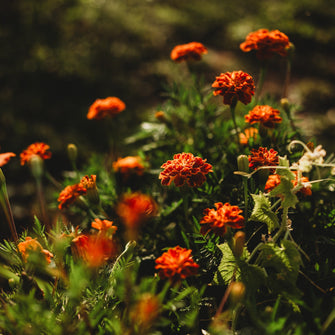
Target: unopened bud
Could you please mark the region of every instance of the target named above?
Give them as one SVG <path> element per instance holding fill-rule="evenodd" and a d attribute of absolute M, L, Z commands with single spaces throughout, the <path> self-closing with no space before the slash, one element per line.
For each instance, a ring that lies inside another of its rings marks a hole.
<path fill-rule="evenodd" d="M 288 107 L 289 109 L 289 100 L 286 98 L 282 98 L 280 101 L 281 106 L 286 110 Z"/>
<path fill-rule="evenodd" d="M 78 150 L 76 145 L 71 143 L 72 144 L 68 144 L 67 149 L 68 156 L 70 160 L 70 161 L 75 162 L 77 158 Z"/>
<path fill-rule="evenodd" d="M 44 170 L 44 162 L 42 158 L 38 155 L 34 155 L 30 158 L 29 162 L 29 166 L 32 174 L 34 178 L 39 179 L 43 176 Z"/>
<path fill-rule="evenodd" d="M 243 231 L 239 231 L 234 235 L 233 240 L 233 250 L 234 256 L 239 258 L 242 256 L 244 248 L 245 242 L 245 234 Z"/>
<path fill-rule="evenodd" d="M 240 171 L 248 173 L 249 171 L 249 160 L 247 156 L 245 155 L 239 155 L 237 159 L 238 172 L 239 171 Z"/>
<path fill-rule="evenodd" d="M 162 122 L 166 121 L 166 117 L 164 111 L 157 111 L 155 114 L 155 118 L 160 121 Z"/>
<path fill-rule="evenodd" d="M 230 299 L 231 302 L 234 306 L 242 302 L 244 298 L 246 289 L 245 285 L 241 282 L 234 282 L 231 284 Z"/>

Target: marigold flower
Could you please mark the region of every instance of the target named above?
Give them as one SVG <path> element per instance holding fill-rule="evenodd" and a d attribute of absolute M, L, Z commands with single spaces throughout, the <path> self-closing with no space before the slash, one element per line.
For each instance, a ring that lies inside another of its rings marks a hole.
<path fill-rule="evenodd" d="M 172 283 L 176 283 L 181 280 L 193 275 L 196 275 L 199 267 L 198 263 L 195 263 L 191 256 L 192 250 L 177 246 L 173 248 L 170 248 L 167 252 L 163 253 L 160 257 L 155 260 L 156 264 L 155 268 L 159 270 L 159 275 L 162 279 L 167 277 Z"/>
<path fill-rule="evenodd" d="M 212 86 L 215 89 L 213 93 L 215 96 L 219 95 L 223 96 L 223 103 L 227 105 L 231 105 L 236 102 L 240 101 L 244 104 L 250 103 L 253 96 L 255 92 L 255 86 L 253 78 L 248 74 L 242 71 L 235 71 L 231 72 L 222 73 L 217 77 Z"/>
<path fill-rule="evenodd" d="M 186 182 L 188 186 L 193 187 L 199 187 L 207 180 L 205 175 L 212 171 L 212 165 L 206 163 L 207 159 L 203 160 L 203 159 L 199 157 L 195 157 L 192 153 L 180 153 L 174 155 L 173 160 L 169 160 L 160 167 L 165 170 L 160 173 L 159 178 L 161 181 L 162 185 L 166 185 L 168 186 L 173 182 L 178 187 L 183 186 Z"/>
<path fill-rule="evenodd" d="M 85 175 L 85 176 L 81 178 L 80 184 L 85 188 L 88 190 L 89 189 L 95 189 L 96 187 L 96 175 L 90 175 L 92 176 Z"/>
<path fill-rule="evenodd" d="M 104 99 L 97 99 L 90 107 L 87 116 L 88 119 L 96 119 L 98 120 L 103 119 L 107 117 L 113 117 L 123 111 L 126 107 L 125 103 L 123 101 L 116 97 L 108 97 Z"/>
<path fill-rule="evenodd" d="M 59 204 L 57 208 L 62 209 L 66 208 L 76 200 L 79 196 L 84 195 L 88 192 L 87 191 L 80 182 L 79 184 L 70 185 L 65 187 L 60 193 L 58 199 Z"/>
<path fill-rule="evenodd" d="M 50 146 L 42 142 L 37 142 L 32 144 L 25 150 L 20 154 L 21 161 L 21 165 L 25 165 L 24 164 L 29 162 L 32 156 L 36 155 L 43 159 L 43 160 L 51 158 L 52 154 L 49 150 Z"/>
<path fill-rule="evenodd" d="M 119 158 L 117 161 L 113 162 L 113 168 L 115 172 L 118 172 L 126 176 L 128 176 L 133 173 L 139 175 L 139 176 L 143 175 L 145 169 L 142 158 L 138 156 L 128 156 L 123 158 Z"/>
<path fill-rule="evenodd" d="M 246 128 L 243 133 L 239 133 L 240 144 L 243 145 L 248 145 L 249 139 L 254 138 L 252 139 L 256 140 L 258 132 L 258 129 L 253 127 L 249 127 L 251 128 Z"/>
<path fill-rule="evenodd" d="M 53 256 L 53 254 L 47 250 L 43 248 L 36 238 L 32 238 L 28 236 L 27 235 L 24 242 L 20 242 L 18 245 L 18 248 L 21 254 L 24 261 L 27 262 L 30 253 L 33 252 L 37 252 L 43 255 L 44 256 L 47 263 L 50 263 Z"/>
<path fill-rule="evenodd" d="M 287 52 L 291 45 L 288 36 L 278 30 L 274 30 L 270 31 L 266 29 L 261 29 L 254 32 L 249 33 L 246 38 L 245 42 L 240 44 L 241 51 L 248 52 L 255 49 L 257 58 L 262 60 L 271 58 L 274 54 L 278 54 L 281 56 L 286 56 Z"/>
<path fill-rule="evenodd" d="M 96 218 L 91 224 L 92 228 L 94 228 L 102 232 L 110 232 L 108 233 L 113 234 L 116 232 L 117 228 L 117 227 L 113 225 L 113 221 L 106 220 L 102 220 L 98 218 Z"/>
<path fill-rule="evenodd" d="M 251 155 L 248 156 L 249 162 L 249 167 L 255 170 L 260 167 L 265 166 L 275 166 L 279 164 L 278 152 L 273 149 L 268 150 L 267 148 L 261 147 L 258 149 L 251 149 Z M 272 168 L 269 172 L 274 173 L 275 169 L 276 168 Z"/>
<path fill-rule="evenodd" d="M 265 192 L 269 192 L 279 185 L 281 181 L 281 176 L 277 174 L 272 174 L 274 175 L 269 175 L 268 179 L 265 185 Z M 311 187 L 312 187 L 309 181 L 308 177 L 302 176 L 301 177 L 300 182 L 301 182 L 303 186 L 299 191 L 298 193 L 300 193 L 305 196 L 310 196 L 312 193 Z M 294 188 L 298 183 L 298 175 L 297 171 L 292 171 L 295 175 L 295 179 L 291 180 Z"/>
<path fill-rule="evenodd" d="M 124 223 L 129 229 L 138 228 L 142 223 L 151 218 L 157 214 L 158 208 L 157 204 L 154 199 L 150 196 L 139 192 L 133 192 L 135 193 L 124 194 L 117 206 L 116 209 L 117 214 L 119 215 Z"/>
<path fill-rule="evenodd" d="M 191 43 L 180 45 L 175 46 L 171 52 L 170 56 L 172 60 L 178 63 L 182 62 L 183 61 L 195 60 L 196 61 L 201 60 L 203 54 L 207 54 L 208 50 L 207 49 L 202 43 L 196 42 L 191 42 Z"/>
<path fill-rule="evenodd" d="M 275 127 L 275 123 L 281 123 L 282 119 L 279 115 L 280 111 L 271 107 L 272 106 L 266 105 L 262 105 L 264 106 L 257 105 L 251 111 L 250 110 L 248 115 L 245 115 L 245 121 L 251 124 L 257 123 L 257 122 L 261 123 L 264 127 L 269 128 L 273 128 Z"/>
<path fill-rule="evenodd" d="M 160 301 L 157 296 L 150 293 L 144 293 L 136 304 L 132 310 L 130 314 L 132 321 L 141 326 L 142 330 L 150 327 L 158 316 L 160 311 L 161 305 Z"/>
<path fill-rule="evenodd" d="M 11 158 L 16 156 L 16 154 L 12 152 L 7 152 L 5 153 L 1 153 L 0 156 L 0 167 L 1 167 L 7 164 Z"/>
<path fill-rule="evenodd" d="M 72 251 L 76 257 L 82 259 L 88 266 L 93 267 L 99 267 L 114 255 L 116 251 L 116 247 L 113 240 L 103 235 L 83 235 L 79 235 L 72 240 Z"/>
<path fill-rule="evenodd" d="M 211 231 L 215 234 L 222 237 L 226 234 L 228 226 L 234 229 L 239 229 L 244 227 L 244 217 L 239 214 L 243 211 L 237 206 L 232 206 L 228 203 L 224 204 L 220 202 L 214 204 L 217 209 L 210 209 L 208 208 L 204 210 L 204 216 L 199 223 L 203 225 L 201 228 L 200 233 L 204 235 Z"/>

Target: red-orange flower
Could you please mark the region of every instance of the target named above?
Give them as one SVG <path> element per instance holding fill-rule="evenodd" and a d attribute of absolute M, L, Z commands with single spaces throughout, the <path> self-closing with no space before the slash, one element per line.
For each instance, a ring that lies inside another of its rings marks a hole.
<path fill-rule="evenodd" d="M 78 258 L 83 260 L 88 266 L 93 267 L 99 267 L 109 259 L 116 253 L 116 247 L 113 240 L 103 235 L 79 235 L 72 240 L 72 251 L 74 255 Z"/>
<path fill-rule="evenodd" d="M 96 175 L 90 175 L 92 176 L 85 175 L 85 176 L 81 178 L 80 184 L 85 188 L 88 190 L 89 189 L 96 189 Z"/>
<path fill-rule="evenodd" d="M 155 268 L 159 270 L 159 275 L 162 279 L 167 278 L 173 283 L 179 282 L 181 280 L 193 275 L 196 275 L 199 267 L 198 263 L 195 263 L 191 256 L 192 250 L 177 246 L 173 248 L 170 248 L 167 252 L 163 253 L 160 257 L 155 260 L 156 264 Z"/>
<path fill-rule="evenodd" d="M 49 150 L 50 146 L 42 142 L 37 142 L 32 144 L 25 150 L 20 154 L 21 161 L 21 165 L 25 165 L 24 164 L 29 162 L 32 156 L 36 155 L 42 158 L 43 160 L 51 158 L 52 154 Z"/>
<path fill-rule="evenodd" d="M 267 181 L 265 185 L 265 192 L 269 192 L 279 185 L 281 181 L 281 177 L 277 174 L 274 174 L 269 176 Z M 308 177 L 303 176 L 302 175 L 300 180 L 303 186 L 298 192 L 305 196 L 309 196 L 312 194 L 311 185 L 309 181 Z M 292 180 L 293 187 L 297 186 L 298 182 L 298 175 L 297 171 L 292 171 L 295 175 L 295 179 Z"/>
<path fill-rule="evenodd" d="M 60 193 L 58 199 L 59 204 L 57 208 L 62 209 L 66 208 L 76 200 L 79 196 L 84 195 L 88 192 L 87 191 L 80 182 L 79 184 L 70 185 L 65 187 Z"/>
<path fill-rule="evenodd" d="M 126 176 L 127 176 L 133 173 L 139 175 L 143 175 L 145 169 L 142 158 L 138 156 L 128 156 L 123 158 L 119 158 L 117 161 L 113 162 L 113 168 L 115 172 L 118 172 Z"/>
<path fill-rule="evenodd" d="M 94 228 L 100 231 L 101 232 L 107 232 L 111 234 L 113 234 L 116 232 L 117 228 L 117 227 L 113 225 L 113 221 L 106 220 L 102 220 L 98 218 L 96 218 L 91 224 L 92 228 Z"/>
<path fill-rule="evenodd" d="M 245 42 L 241 43 L 240 47 L 242 51 L 247 52 L 254 50 L 256 51 L 256 56 L 262 60 L 271 58 L 274 54 L 278 54 L 281 56 L 286 56 L 287 52 L 290 47 L 290 42 L 288 37 L 283 33 L 278 30 L 274 30 L 270 31 L 266 29 L 261 29 L 254 32 L 249 33 L 246 38 Z"/>
<path fill-rule="evenodd" d="M 165 170 L 160 173 L 159 178 L 161 181 L 162 185 L 166 185 L 169 186 L 173 181 L 177 187 L 183 186 L 186 182 L 188 186 L 193 187 L 199 187 L 207 180 L 205 175 L 212 171 L 212 165 L 206 163 L 207 159 L 203 160 L 203 159 L 199 157 L 195 157 L 192 153 L 180 153 L 174 155 L 173 160 L 169 160 L 160 167 Z"/>
<path fill-rule="evenodd" d="M 275 127 L 275 123 L 280 123 L 283 119 L 279 116 L 280 112 L 279 110 L 275 109 L 268 105 L 256 105 L 251 111 L 250 110 L 248 115 L 245 115 L 245 121 L 251 124 L 257 123 L 257 122 L 261 123 L 264 127 L 270 128 L 274 128 Z"/>
<path fill-rule="evenodd" d="M 43 248 L 36 238 L 32 238 L 28 236 L 27 235 L 24 242 L 20 242 L 18 245 L 18 248 L 21 254 L 24 261 L 27 262 L 30 253 L 33 252 L 37 252 L 43 255 L 44 256 L 47 263 L 50 263 L 53 256 L 53 254 L 47 250 Z"/>
<path fill-rule="evenodd" d="M 157 214 L 158 207 L 156 202 L 151 196 L 137 192 L 133 192 L 135 193 L 124 194 L 117 206 L 116 211 L 128 229 L 135 229 L 139 227 L 143 223 Z"/>
<path fill-rule="evenodd" d="M 239 214 L 243 211 L 237 206 L 232 206 L 228 203 L 224 204 L 220 202 L 215 204 L 216 210 L 208 208 L 204 210 L 204 216 L 199 223 L 203 225 L 201 228 L 200 233 L 204 235 L 211 231 L 215 234 L 223 237 L 227 231 L 227 226 L 228 226 L 234 229 L 239 229 L 244 227 L 244 217 Z"/>
<path fill-rule="evenodd" d="M 207 54 L 207 49 L 202 43 L 196 42 L 191 42 L 191 43 L 180 45 L 175 46 L 171 52 L 170 56 L 172 60 L 178 63 L 184 61 L 193 60 L 197 60 L 195 61 L 201 60 L 203 54 Z"/>
<path fill-rule="evenodd" d="M 0 156 L 0 167 L 1 167 L 7 164 L 11 158 L 16 156 L 16 154 L 12 152 L 7 152 L 5 153 L 1 153 Z"/>
<path fill-rule="evenodd" d="M 222 73 L 217 77 L 212 86 L 215 89 L 213 93 L 215 96 L 219 95 L 223 96 L 223 103 L 227 105 L 231 105 L 235 102 L 240 101 L 245 104 L 250 103 L 253 96 L 255 92 L 255 86 L 253 78 L 248 74 L 242 71 L 235 71 L 231 72 Z"/>
<path fill-rule="evenodd" d="M 251 128 L 246 128 L 244 131 L 244 133 L 241 132 L 239 135 L 240 143 L 242 145 L 248 145 L 249 139 L 252 138 L 255 140 L 256 140 L 258 132 L 258 129 L 253 127 L 249 127 Z"/>
<path fill-rule="evenodd" d="M 88 119 L 96 119 L 98 120 L 103 119 L 107 117 L 113 117 L 123 111 L 126 107 L 125 103 L 123 101 L 116 97 L 108 97 L 104 99 L 97 99 L 90 107 L 87 116 Z"/>
<path fill-rule="evenodd" d="M 275 166 L 279 164 L 279 159 L 277 155 L 279 153 L 272 149 L 268 150 L 267 148 L 261 147 L 258 149 L 251 149 L 251 156 L 250 154 L 248 158 L 249 160 L 249 167 L 255 170 L 260 167 L 265 166 Z M 272 168 L 269 172 L 274 173 L 275 169 L 276 168 Z"/>

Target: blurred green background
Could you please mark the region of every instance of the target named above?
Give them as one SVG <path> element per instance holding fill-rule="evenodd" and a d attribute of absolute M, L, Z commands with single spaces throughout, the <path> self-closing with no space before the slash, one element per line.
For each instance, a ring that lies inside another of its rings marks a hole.
<path fill-rule="evenodd" d="M 66 145 L 71 142 L 76 143 L 81 152 L 102 151 L 106 149 L 107 138 L 103 138 L 102 123 L 85 119 L 88 109 L 95 99 L 116 96 L 126 102 L 127 108 L 115 121 L 120 134 L 128 135 L 141 120 L 151 117 L 164 98 L 164 85 L 179 77 L 183 64 L 174 64 L 170 59 L 170 52 L 175 45 L 195 41 L 202 42 L 210 51 L 196 67 L 210 84 L 221 71 L 243 70 L 258 78 L 259 64 L 254 54 L 245 54 L 238 48 L 248 33 L 261 28 L 278 29 L 287 34 L 296 47 L 289 90 L 289 99 L 300 106 L 296 116 L 299 120 L 298 126 L 304 127 L 307 137 L 315 137 L 329 150 L 334 150 L 335 108 L 335 7 L 332 0 L 259 0 L 255 1 L 237 0 L 166 0 L 1 0 L 0 53 L 0 152 L 14 151 L 17 155 L 30 144 L 36 141 L 43 141 L 49 144 L 53 153 L 52 163 L 48 163 L 51 170 L 66 169 L 69 165 L 65 153 Z M 276 59 L 269 70 L 264 90 L 280 98 L 284 76 L 285 65 L 283 59 Z M 3 169 L 10 180 L 23 184 L 29 176 L 28 171 L 24 169 L 12 162 Z"/>

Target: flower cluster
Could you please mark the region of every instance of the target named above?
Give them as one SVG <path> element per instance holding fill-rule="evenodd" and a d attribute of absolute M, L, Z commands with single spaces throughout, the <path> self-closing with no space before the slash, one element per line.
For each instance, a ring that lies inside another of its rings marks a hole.
<path fill-rule="evenodd" d="M 87 116 L 88 119 L 96 119 L 98 120 L 103 119 L 109 117 L 113 117 L 123 111 L 126 107 L 125 103 L 123 101 L 116 97 L 108 97 L 104 99 L 97 99 L 90 107 Z"/>
<path fill-rule="evenodd" d="M 113 162 L 113 167 L 114 171 L 123 174 L 124 176 L 128 176 L 131 174 L 136 174 L 140 176 L 143 175 L 145 169 L 142 158 L 138 156 L 128 156 L 123 158 L 119 158 L 117 161 Z"/>
<path fill-rule="evenodd" d="M 24 241 L 19 243 L 18 245 L 18 249 L 21 254 L 24 261 L 27 262 L 27 261 L 29 257 L 32 252 L 40 253 L 45 259 L 47 263 L 50 263 L 53 256 L 53 254 L 47 250 L 43 248 L 36 238 L 32 238 L 28 236 L 27 236 Z"/>
<path fill-rule="evenodd" d="M 196 275 L 199 267 L 198 263 L 195 263 L 191 256 L 192 250 L 177 246 L 173 248 L 170 248 L 167 252 L 163 253 L 160 257 L 155 260 L 156 264 L 155 268 L 159 271 L 159 275 L 161 278 L 165 278 L 169 279 L 172 283 L 176 283 L 190 276 Z"/>
<path fill-rule="evenodd" d="M 312 169 L 314 164 L 315 165 L 323 164 L 324 160 L 325 155 L 326 157 L 326 151 L 321 147 L 323 146 L 319 145 L 312 151 L 310 150 L 306 147 L 307 150 L 297 163 L 294 163 L 292 166 L 297 169 L 298 169 L 303 172 L 310 172 Z"/>
<path fill-rule="evenodd" d="M 228 203 L 224 204 L 219 202 L 215 204 L 216 209 L 210 209 L 208 208 L 204 210 L 204 216 L 199 223 L 204 226 L 201 227 L 200 233 L 204 235 L 211 231 L 215 234 L 222 237 L 226 234 L 228 226 L 234 229 L 239 229 L 244 227 L 244 217 L 239 214 L 243 211 L 237 206 L 232 206 Z"/>
<path fill-rule="evenodd" d="M 36 155 L 43 159 L 43 160 L 51 158 L 52 154 L 49 150 L 50 146 L 42 142 L 37 142 L 32 144 L 20 154 L 21 161 L 21 165 L 23 165 L 30 162 L 31 157 Z"/>
<path fill-rule="evenodd" d="M 250 154 L 248 158 L 249 160 L 249 166 L 250 168 L 255 170 L 260 167 L 265 166 L 277 166 L 279 163 L 278 152 L 273 149 L 268 150 L 268 149 L 264 147 L 260 147 L 259 149 L 251 149 L 251 156 Z M 269 172 L 274 173 L 275 169 L 276 168 L 271 168 Z"/>
<path fill-rule="evenodd" d="M 257 105 L 250 111 L 249 111 L 248 115 L 245 115 L 245 121 L 251 124 L 257 123 L 261 123 L 264 127 L 269 128 L 274 128 L 276 123 L 280 123 L 283 119 L 279 116 L 280 112 L 279 110 L 275 109 L 268 105 Z"/>
<path fill-rule="evenodd" d="M 223 103 L 227 105 L 231 105 L 236 102 L 240 101 L 245 104 L 250 103 L 253 96 L 255 92 L 255 86 L 253 78 L 248 74 L 242 71 L 235 71 L 231 72 L 222 73 L 217 77 L 212 86 L 215 89 L 213 93 L 215 96 L 219 95 L 223 96 Z"/>
<path fill-rule="evenodd" d="M 256 55 L 259 59 L 263 60 L 271 58 L 274 54 L 278 54 L 281 56 L 286 56 L 287 52 L 291 45 L 288 37 L 283 33 L 278 30 L 274 30 L 270 31 L 266 29 L 261 29 L 254 32 L 249 33 L 246 38 L 245 42 L 241 43 L 240 47 L 242 51 L 247 52 L 254 50 L 256 51 Z"/>
<path fill-rule="evenodd" d="M 174 155 L 173 160 L 169 160 L 160 167 L 165 170 L 160 173 L 159 178 L 161 181 L 162 185 L 166 185 L 168 186 L 173 182 L 178 187 L 182 186 L 186 183 L 189 187 L 200 187 L 206 180 L 206 174 L 212 171 L 212 166 L 200 157 L 196 157 L 190 153 L 180 153 Z"/>
<path fill-rule="evenodd" d="M 113 225 L 113 221 L 106 220 L 102 220 L 98 218 L 94 218 L 96 219 L 91 223 L 91 227 L 103 233 L 107 233 L 111 235 L 115 233 L 117 229 L 117 227 Z"/>
<path fill-rule="evenodd" d="M 207 49 L 202 43 L 196 42 L 191 42 L 191 43 L 180 45 L 175 46 L 171 52 L 170 56 L 172 60 L 178 63 L 184 61 L 194 60 L 196 61 L 201 60 L 203 54 L 207 54 Z"/>

